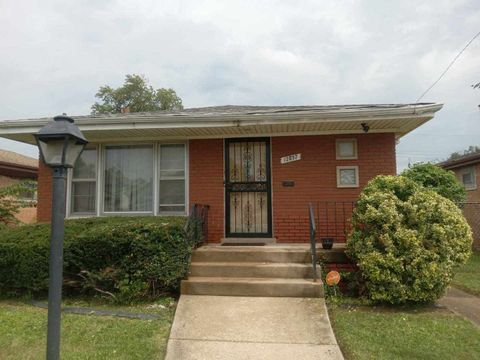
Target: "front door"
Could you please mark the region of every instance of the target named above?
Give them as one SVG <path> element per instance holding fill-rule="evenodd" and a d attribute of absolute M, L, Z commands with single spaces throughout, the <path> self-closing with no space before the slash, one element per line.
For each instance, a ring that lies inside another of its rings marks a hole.
<path fill-rule="evenodd" d="M 271 204 L 270 154 L 270 140 L 266 138 L 254 138 L 250 139 L 226 139 L 225 144 L 225 167 L 226 237 L 272 237 L 271 221 L 272 217 Z"/>

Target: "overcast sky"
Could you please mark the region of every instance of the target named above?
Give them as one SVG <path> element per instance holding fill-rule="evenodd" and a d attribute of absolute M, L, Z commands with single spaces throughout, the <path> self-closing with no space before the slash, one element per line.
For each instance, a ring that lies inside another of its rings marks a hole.
<path fill-rule="evenodd" d="M 318 1 L 230 1 L 112 1 L 105 0 L 63 1 L 22 1 L 0 0 L 0 120 L 50 116 L 65 112 L 70 115 L 88 114 L 97 89 L 104 84 L 120 87 L 127 73 L 145 74 L 154 87 L 173 87 L 182 98 L 185 107 L 233 104 L 262 105 L 315 105 L 369 103 L 412 103 L 440 74 L 455 56 L 480 29 L 480 0 L 386 1 Z M 442 159 L 454 151 L 480 144 L 480 90 L 473 90 L 470 85 L 480 81 L 480 37 L 467 50 L 437 86 L 422 101 L 444 102 L 444 107 L 433 120 L 403 138 L 397 148 L 399 170 L 411 162 Z M 35 147 L 0 139 L 0 147 L 33 156 L 37 154 Z"/>

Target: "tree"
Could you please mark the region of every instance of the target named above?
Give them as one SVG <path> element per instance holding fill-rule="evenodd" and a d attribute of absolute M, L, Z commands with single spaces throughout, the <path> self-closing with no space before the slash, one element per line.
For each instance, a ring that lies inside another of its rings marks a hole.
<path fill-rule="evenodd" d="M 480 153 L 480 147 L 478 146 L 469 146 L 468 149 L 464 150 L 462 151 L 464 152 L 455 152 L 451 154 L 450 155 L 447 160 L 455 160 L 467 155 L 475 154 Z"/>
<path fill-rule="evenodd" d="M 419 163 L 403 171 L 401 175 L 411 180 L 425 188 L 430 189 L 442 196 L 458 204 L 466 200 L 466 190 L 457 179 L 452 171 L 448 171 L 441 168 L 440 167 L 430 163 Z"/>
<path fill-rule="evenodd" d="M 27 181 L 23 182 L 16 183 L 0 189 L 0 225 L 11 225 L 17 222 L 15 216 L 21 208 L 32 206 L 31 201 L 24 201 L 21 199 L 22 195 L 27 194 L 35 193 L 36 189 L 36 183 L 32 181 Z"/>
<path fill-rule="evenodd" d="M 102 101 L 94 103 L 91 108 L 93 114 L 109 114 L 125 112 L 137 112 L 167 110 L 179 110 L 183 109 L 182 100 L 173 89 L 160 88 L 155 90 L 148 82 L 148 80 L 142 75 L 131 74 L 133 75 L 126 75 L 124 85 L 115 89 L 107 85 L 100 87 L 95 96 Z"/>

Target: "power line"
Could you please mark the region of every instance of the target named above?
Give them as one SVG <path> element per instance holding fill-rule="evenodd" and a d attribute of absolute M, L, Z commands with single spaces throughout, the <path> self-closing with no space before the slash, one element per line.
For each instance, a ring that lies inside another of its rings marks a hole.
<path fill-rule="evenodd" d="M 446 68 L 435 82 L 426 90 L 422 94 L 415 102 L 416 103 L 417 103 L 435 86 L 443 77 L 453 65 L 456 61 L 461 55 L 480 34 L 480 32 L 478 32 L 465 46 L 455 57 Z"/>

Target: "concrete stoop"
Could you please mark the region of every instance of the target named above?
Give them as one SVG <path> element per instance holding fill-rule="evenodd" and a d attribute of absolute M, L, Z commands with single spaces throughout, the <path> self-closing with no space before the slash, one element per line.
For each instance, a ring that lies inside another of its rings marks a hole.
<path fill-rule="evenodd" d="M 320 280 L 313 282 L 313 272 L 308 248 L 304 247 L 256 246 L 228 247 L 212 246 L 204 246 L 193 252 L 189 278 L 181 283 L 181 293 L 188 295 L 250 296 L 267 297 L 323 297 L 323 285 Z M 319 280 L 320 276 L 319 268 L 317 268 Z"/>

